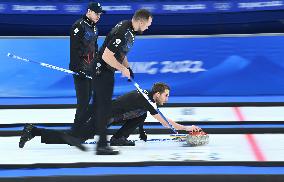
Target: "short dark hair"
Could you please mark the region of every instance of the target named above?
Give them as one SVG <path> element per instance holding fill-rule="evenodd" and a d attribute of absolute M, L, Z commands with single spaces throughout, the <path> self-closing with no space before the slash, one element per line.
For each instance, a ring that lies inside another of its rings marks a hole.
<path fill-rule="evenodd" d="M 162 93 L 166 90 L 170 90 L 170 88 L 167 84 L 160 82 L 158 82 L 154 84 L 152 88 L 152 92 L 153 94 L 158 92 L 161 93 Z"/>
<path fill-rule="evenodd" d="M 151 12 L 145 9 L 140 9 L 138 10 L 137 10 L 133 16 L 133 19 L 136 20 L 149 20 L 150 17 L 153 18 L 152 14 L 150 13 Z"/>

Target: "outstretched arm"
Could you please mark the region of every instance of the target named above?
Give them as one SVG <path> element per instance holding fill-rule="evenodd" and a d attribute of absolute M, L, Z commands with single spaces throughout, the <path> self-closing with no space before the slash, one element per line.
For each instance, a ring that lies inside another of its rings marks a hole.
<path fill-rule="evenodd" d="M 177 130 L 193 131 L 198 131 L 202 129 L 200 128 L 199 127 L 194 125 L 190 126 L 186 126 L 179 124 L 168 118 L 167 118 L 171 125 Z M 166 121 L 164 120 L 160 114 L 156 114 L 152 116 L 159 121 L 164 127 L 168 128 L 170 127 Z"/>
<path fill-rule="evenodd" d="M 202 129 L 199 127 L 194 125 L 188 126 L 186 126 L 179 124 L 168 118 L 168 120 L 172 125 L 172 126 L 178 130 L 193 131 L 199 131 Z"/>

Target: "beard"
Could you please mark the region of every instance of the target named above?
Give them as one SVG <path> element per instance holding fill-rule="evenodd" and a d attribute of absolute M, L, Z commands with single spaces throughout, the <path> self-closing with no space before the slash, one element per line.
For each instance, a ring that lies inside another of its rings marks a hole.
<path fill-rule="evenodd" d="M 158 106 L 162 106 L 163 104 L 163 103 L 157 100 L 156 103 Z"/>
<path fill-rule="evenodd" d="M 143 32 L 139 26 L 139 29 L 137 31 L 138 34 L 142 35 L 143 33 Z"/>

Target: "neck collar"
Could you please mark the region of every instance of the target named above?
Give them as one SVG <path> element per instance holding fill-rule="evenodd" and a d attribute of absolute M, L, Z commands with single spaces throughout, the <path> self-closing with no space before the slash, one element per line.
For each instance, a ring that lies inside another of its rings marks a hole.
<path fill-rule="evenodd" d="M 94 22 L 85 15 L 84 14 L 83 18 L 89 25 L 94 26 L 96 24 Z"/>

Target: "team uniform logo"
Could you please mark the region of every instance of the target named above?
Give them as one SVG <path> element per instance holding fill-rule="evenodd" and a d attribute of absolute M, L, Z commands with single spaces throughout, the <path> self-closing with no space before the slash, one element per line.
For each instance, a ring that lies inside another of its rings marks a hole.
<path fill-rule="evenodd" d="M 121 43 L 121 39 L 116 39 L 114 43 L 112 43 L 116 46 L 114 47 L 119 47 L 117 46 Z"/>
<path fill-rule="evenodd" d="M 74 35 L 76 35 L 79 31 L 78 27 L 77 29 L 76 27 L 74 30 Z"/>

